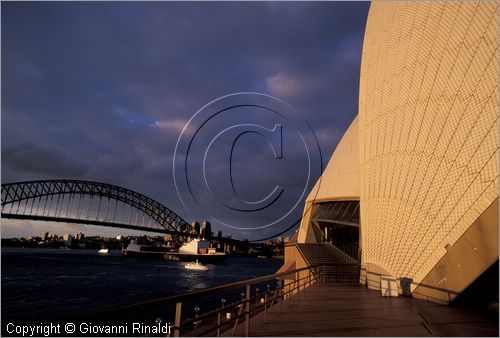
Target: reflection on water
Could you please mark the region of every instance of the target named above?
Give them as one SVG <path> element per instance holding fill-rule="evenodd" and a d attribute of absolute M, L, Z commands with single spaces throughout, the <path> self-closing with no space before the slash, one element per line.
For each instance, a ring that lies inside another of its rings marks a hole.
<path fill-rule="evenodd" d="M 2 248 L 1 278 L 2 282 L 2 321 L 15 320 L 45 320 L 57 315 L 87 312 L 188 291 L 224 284 L 274 273 L 279 269 L 283 261 L 276 259 L 262 259 L 229 257 L 225 265 L 209 265 L 209 271 L 198 271 L 186 270 L 183 262 L 176 262 L 156 260 L 146 260 L 121 256 L 119 252 L 112 252 L 104 257 L 93 250 L 73 250 Z"/>

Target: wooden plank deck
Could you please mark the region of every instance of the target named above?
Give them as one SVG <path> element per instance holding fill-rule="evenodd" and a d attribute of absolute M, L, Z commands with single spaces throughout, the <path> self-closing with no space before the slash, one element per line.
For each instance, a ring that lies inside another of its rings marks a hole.
<path fill-rule="evenodd" d="M 379 292 L 353 285 L 326 283 L 312 286 L 283 302 L 283 312 L 279 312 L 279 306 L 275 306 L 272 312 L 268 313 L 268 322 L 264 324 L 264 314 L 260 313 L 251 318 L 250 336 L 498 336 L 498 312 L 445 306 L 409 298 L 382 298 Z M 244 331 L 244 323 L 237 327 L 236 336 L 242 336 Z"/>

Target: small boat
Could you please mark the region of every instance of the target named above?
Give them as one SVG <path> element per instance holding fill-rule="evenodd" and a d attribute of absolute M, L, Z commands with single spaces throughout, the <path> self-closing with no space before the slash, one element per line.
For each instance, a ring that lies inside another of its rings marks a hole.
<path fill-rule="evenodd" d="M 192 262 L 185 265 L 185 268 L 189 270 L 205 271 L 208 270 L 208 267 L 198 262 L 198 260 L 195 261 L 197 262 Z"/>
<path fill-rule="evenodd" d="M 109 250 L 106 248 L 101 248 L 103 249 L 98 250 L 98 254 L 100 254 L 104 255 L 108 254 Z"/>

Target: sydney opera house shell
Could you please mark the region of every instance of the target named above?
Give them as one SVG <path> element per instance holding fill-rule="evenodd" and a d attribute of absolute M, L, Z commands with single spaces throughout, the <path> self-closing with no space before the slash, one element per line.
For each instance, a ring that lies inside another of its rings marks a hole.
<path fill-rule="evenodd" d="M 498 133 L 499 100 L 498 85 L 499 64 L 498 51 L 498 2 L 394 2 L 372 2 L 367 22 L 362 55 L 359 98 L 359 112 L 342 138 L 321 177 L 307 199 L 300 228 L 295 236 L 296 244 L 287 246 L 284 269 L 310 264 L 322 251 L 311 247 L 326 244 L 360 264 L 356 277 L 367 288 L 380 289 L 382 279 L 387 277 L 397 281 L 397 293 L 446 304 L 475 287 L 498 297 L 498 177 L 499 170 Z"/>

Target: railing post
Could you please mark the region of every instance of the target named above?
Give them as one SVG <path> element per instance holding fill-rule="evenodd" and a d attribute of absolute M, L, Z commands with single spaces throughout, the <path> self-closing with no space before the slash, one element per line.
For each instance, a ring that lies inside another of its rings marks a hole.
<path fill-rule="evenodd" d="M 219 337 L 220 337 L 221 329 L 221 313 L 219 310 L 217 317 L 217 325 L 216 336 Z"/>
<path fill-rule="evenodd" d="M 267 323 L 267 315 L 268 307 L 267 307 L 269 296 L 270 289 L 270 285 L 268 283 L 267 285 L 267 290 L 265 294 L 264 309 L 265 314 L 264 323 Z"/>
<path fill-rule="evenodd" d="M 284 300 L 283 290 L 284 286 L 283 284 L 283 280 L 281 278 L 277 281 L 279 281 L 279 297 L 280 309 L 280 313 L 281 313 L 283 309 L 282 305 Z"/>
<path fill-rule="evenodd" d="M 177 302 L 176 304 L 176 308 L 174 324 L 175 328 L 174 329 L 174 337 L 179 337 L 180 335 L 181 314 L 182 308 L 182 304 L 181 302 Z"/>
<path fill-rule="evenodd" d="M 193 323 L 195 327 L 194 330 L 194 335 L 197 336 L 198 325 L 200 324 L 200 321 L 196 320 L 198 317 L 198 313 L 200 309 L 197 305 L 195 308 L 195 321 Z"/>
<path fill-rule="evenodd" d="M 239 310 L 236 311 L 235 323 L 234 324 L 232 332 L 232 336 L 234 336 L 240 319 L 240 317 L 244 310 L 244 304 L 242 303 L 241 302 L 238 306 Z M 241 300 L 243 303 L 243 301 L 245 297 L 245 293 L 241 293 Z"/>
<path fill-rule="evenodd" d="M 246 287 L 246 292 L 245 290 L 246 295 L 245 304 L 245 336 L 248 337 L 250 336 L 250 301 L 251 297 L 250 296 L 251 288 L 249 283 Z"/>
<path fill-rule="evenodd" d="M 297 295 L 299 294 L 300 290 L 300 275 L 298 271 L 295 274 L 296 284 L 297 292 L 296 290 Z"/>
<path fill-rule="evenodd" d="M 224 306 L 226 301 L 223 297 L 221 300 L 222 305 L 221 308 L 221 309 L 218 313 L 217 331 L 216 332 L 217 337 L 220 337 L 221 331 L 221 323 L 222 325 L 221 312 L 225 311 L 224 310 Z"/>

